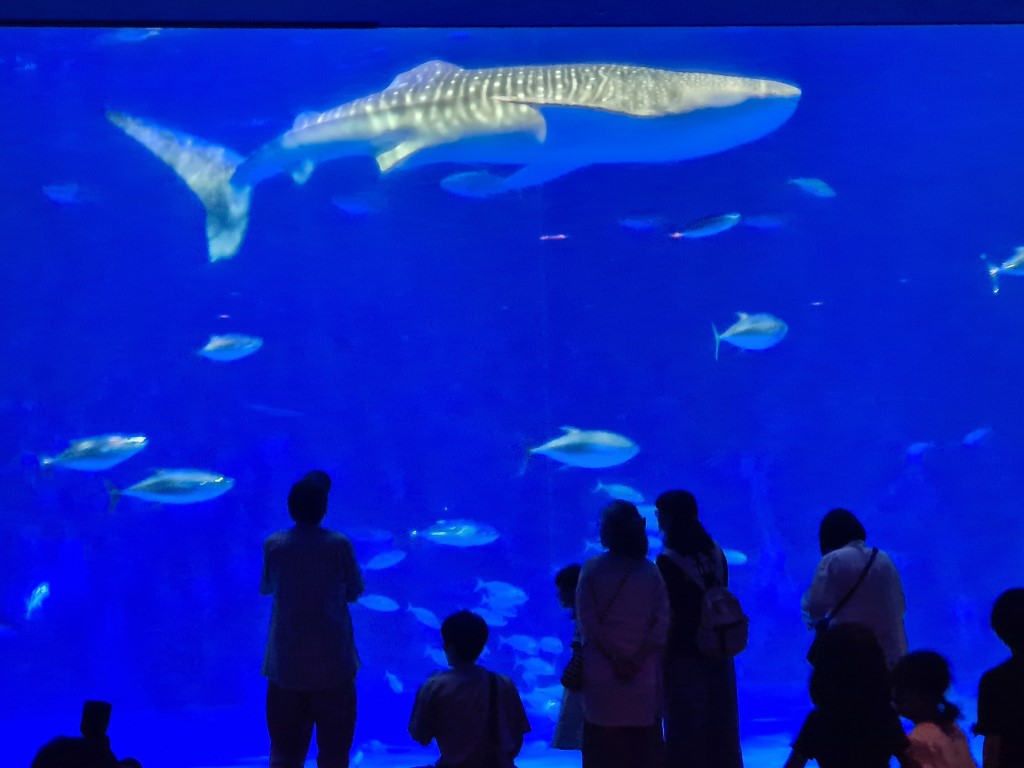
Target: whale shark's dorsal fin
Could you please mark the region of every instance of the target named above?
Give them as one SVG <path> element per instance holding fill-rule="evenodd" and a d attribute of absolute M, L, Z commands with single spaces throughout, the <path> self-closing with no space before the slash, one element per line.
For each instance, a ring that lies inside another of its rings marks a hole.
<path fill-rule="evenodd" d="M 398 74 L 389 85 L 388 90 L 414 86 L 441 76 L 450 74 L 462 69 L 451 63 L 439 60 L 431 60 L 403 73 Z"/>
<path fill-rule="evenodd" d="M 580 432 L 581 430 L 578 428 L 570 426 L 561 426 L 560 429 L 568 433 Z"/>

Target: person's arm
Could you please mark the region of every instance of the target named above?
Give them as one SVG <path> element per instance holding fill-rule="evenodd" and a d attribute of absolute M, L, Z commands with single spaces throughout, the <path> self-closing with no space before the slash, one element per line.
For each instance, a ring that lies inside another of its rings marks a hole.
<path fill-rule="evenodd" d="M 273 586 L 268 561 L 269 545 L 269 541 L 265 541 L 263 547 L 263 566 L 260 587 L 260 594 L 265 595 L 273 594 Z"/>
<path fill-rule="evenodd" d="M 423 746 L 428 746 L 434 738 L 429 697 L 428 681 L 421 686 L 416 696 L 408 727 L 409 734 L 415 741 Z"/>
<path fill-rule="evenodd" d="M 654 610 L 652 616 L 650 628 L 643 642 L 634 657 L 634 661 L 640 666 L 649 656 L 663 651 L 667 643 L 671 613 L 668 595 L 666 586 L 659 570 L 655 571 L 656 579 L 651 579 L 654 591 Z"/>
<path fill-rule="evenodd" d="M 833 579 L 835 556 L 826 556 L 820 562 L 809 589 L 803 595 L 801 601 L 801 607 L 805 620 L 810 624 L 825 617 L 835 605 L 837 599 L 834 593 Z"/>
<path fill-rule="evenodd" d="M 513 757 L 518 756 L 523 746 L 525 734 L 532 730 L 517 688 L 511 679 L 506 678 L 508 687 L 511 689 L 504 709 L 511 721 L 509 730 L 513 736 Z"/>
<path fill-rule="evenodd" d="M 350 541 L 346 537 L 343 541 L 342 553 L 343 561 L 343 577 L 345 581 L 345 600 L 350 603 L 356 601 L 363 593 L 365 589 L 363 574 L 355 556 L 354 549 Z"/>
<path fill-rule="evenodd" d="M 792 750 L 784 765 L 784 768 L 804 768 L 809 759 L 795 750 Z"/>
<path fill-rule="evenodd" d="M 983 756 L 982 768 L 1001 768 L 1000 758 L 1001 746 L 1001 737 L 998 735 L 985 735 L 983 738 Z"/>

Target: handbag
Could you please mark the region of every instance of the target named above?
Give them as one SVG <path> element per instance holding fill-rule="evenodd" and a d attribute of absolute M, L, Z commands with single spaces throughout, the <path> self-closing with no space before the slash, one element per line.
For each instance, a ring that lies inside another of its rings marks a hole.
<path fill-rule="evenodd" d="M 583 644 L 577 641 L 571 644 L 572 650 L 572 654 L 561 676 L 560 680 L 561 684 L 566 690 L 576 692 L 582 691 L 583 687 L 583 654 L 582 652 Z"/>
<path fill-rule="evenodd" d="M 571 645 L 572 649 L 572 654 L 562 674 L 560 681 L 565 690 L 576 692 L 582 691 L 584 686 L 583 651 L 584 644 L 575 640 Z M 624 585 L 634 569 L 630 568 L 621 579 L 608 603 L 598 616 L 598 623 L 602 625 L 610 610 L 616 601 Z"/>
<path fill-rule="evenodd" d="M 812 666 L 816 666 L 820 658 L 825 638 L 835 617 L 847 603 L 864 581 L 879 552 L 878 548 L 874 547 L 870 556 L 858 579 L 851 588 L 829 613 L 811 625 L 815 635 L 806 655 L 806 659 Z"/>

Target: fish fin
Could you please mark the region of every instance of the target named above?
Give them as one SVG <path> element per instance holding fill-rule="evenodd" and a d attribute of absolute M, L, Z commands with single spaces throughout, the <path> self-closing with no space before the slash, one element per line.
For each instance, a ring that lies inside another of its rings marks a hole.
<path fill-rule="evenodd" d="M 579 432 L 583 430 L 572 426 L 566 426 L 564 425 L 559 428 L 563 431 L 567 433 Z"/>
<path fill-rule="evenodd" d="M 592 493 L 597 493 L 601 491 L 604 487 L 603 483 L 599 480 L 598 479 L 596 486 L 593 488 Z"/>
<path fill-rule="evenodd" d="M 300 186 L 305 184 L 309 179 L 316 168 L 316 163 L 311 160 L 307 159 L 300 165 L 291 171 L 290 175 L 295 183 Z"/>
<path fill-rule="evenodd" d="M 409 139 L 399 143 L 392 148 L 379 153 L 375 158 L 379 168 L 382 173 L 386 173 L 391 170 L 414 153 L 430 145 L 430 143 L 420 139 Z"/>
<path fill-rule="evenodd" d="M 206 211 L 206 232 L 208 244 L 208 258 L 212 262 L 233 257 L 241 246 L 248 224 L 252 187 L 247 185 L 236 187 L 230 181 L 244 158 L 226 148 L 206 142 L 196 137 L 141 120 L 119 112 L 109 111 L 105 114 L 112 123 L 141 144 L 173 170 L 188 186 L 201 201 Z"/>
<path fill-rule="evenodd" d="M 109 495 L 108 514 L 113 514 L 122 494 L 121 490 L 110 481 L 104 477 L 103 482 Z"/>
<path fill-rule="evenodd" d="M 385 90 L 398 88 L 411 87 L 460 70 L 458 66 L 442 60 L 430 60 L 396 76 Z"/>
<path fill-rule="evenodd" d="M 749 317 L 749 314 L 744 312 L 737 311 L 736 313 L 737 317 L 741 320 L 745 319 Z"/>
<path fill-rule="evenodd" d="M 999 268 L 993 264 L 988 259 L 987 254 L 981 254 L 980 258 L 985 263 L 987 272 L 990 279 L 993 294 L 998 294 L 1000 289 L 998 280 Z"/>
<path fill-rule="evenodd" d="M 717 330 L 716 326 L 712 323 L 712 328 L 714 336 L 715 342 L 715 351 L 714 353 L 716 362 L 719 358 L 719 352 L 721 336 Z"/>

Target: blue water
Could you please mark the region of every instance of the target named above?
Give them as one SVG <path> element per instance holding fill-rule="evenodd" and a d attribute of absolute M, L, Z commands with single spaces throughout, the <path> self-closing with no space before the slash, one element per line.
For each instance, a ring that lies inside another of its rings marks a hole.
<path fill-rule="evenodd" d="M 369 591 L 444 614 L 478 604 L 477 578 L 514 583 L 531 598 L 507 627 L 493 628 L 488 663 L 531 691 L 500 635 L 570 636 L 551 581 L 559 566 L 583 559 L 605 496 L 591 492 L 597 480 L 630 484 L 651 499 L 670 486 L 693 490 L 712 535 L 750 560 L 733 569 L 733 584 L 752 617 L 752 643 L 738 662 L 743 729 L 749 744 L 784 744 L 806 711 L 806 633 L 797 606 L 817 563 L 817 521 L 833 505 L 853 509 L 904 573 L 910 646 L 942 650 L 952 660 L 958 697 L 971 699 L 980 673 L 1003 657 L 986 621 L 995 595 L 1021 581 L 1019 485 L 1024 288 L 1008 276 L 993 296 L 979 253 L 1002 262 L 1021 241 L 1019 181 L 1024 171 L 1018 58 L 1022 29 L 930 28 L 651 30 L 164 31 L 150 37 L 99 30 L 0 30 L 0 200 L 0 329 L 0 625 L 0 728 L 24 765 L 42 740 L 75 730 L 85 697 L 114 701 L 111 735 L 115 749 L 157 767 L 239 764 L 267 753 L 260 668 L 270 606 L 257 592 L 263 537 L 287 525 L 286 490 L 307 469 L 320 466 L 335 477 L 327 526 L 386 528 L 393 542 L 355 542 L 361 562 L 396 546 L 408 554 L 398 565 L 366 574 Z M 258 186 L 247 239 L 234 260 L 208 264 L 201 205 L 169 169 L 104 119 L 105 109 L 124 110 L 247 153 L 281 133 L 301 111 L 325 109 L 383 88 L 398 74 L 432 58 L 463 66 L 600 61 L 781 79 L 802 87 L 801 105 L 785 126 L 752 144 L 684 163 L 593 166 L 521 193 L 481 200 L 451 196 L 438 182 L 465 167 L 429 166 L 381 176 L 367 158 L 324 163 L 301 188 L 282 175 Z M 424 653 L 440 639 L 405 610 L 385 614 L 356 607 L 353 616 L 362 661 L 356 741 L 367 761 L 410 746 L 405 727 L 416 687 L 436 666 Z M 563 424 L 626 434 L 642 448 L 636 459 L 607 470 L 567 469 L 536 455 L 519 474 L 525 450 L 556 436 Z M 123 488 L 166 466 L 208 469 L 236 479 L 235 488 L 216 500 L 175 507 L 126 498 L 111 512 L 105 481 Z M 147 450 L 106 472 L 40 471 L 31 457 L 59 453 L 73 439 L 112 432 L 148 435 Z M 737 311 L 773 313 L 790 326 L 783 342 L 763 352 L 724 346 L 716 363 L 711 325 L 728 326 Z M 501 537 L 487 546 L 453 549 L 408 534 L 452 516 L 491 524 Z M 695 219 L 730 212 L 777 217 L 775 229 L 741 226 L 698 241 L 668 237 Z M 218 364 L 195 354 L 213 333 L 260 335 L 263 348 L 244 360 Z M 786 181 L 794 177 L 823 178 L 836 197 L 813 198 Z M 44 580 L 52 591 L 27 621 L 24 600 Z M 630 215 L 665 221 L 647 232 L 621 225 Z M 533 739 L 546 740 L 553 722 L 535 710 Z M 961 440 L 980 426 L 992 431 L 974 446 Z M 393 693 L 384 672 L 399 676 L 405 691 Z"/>

